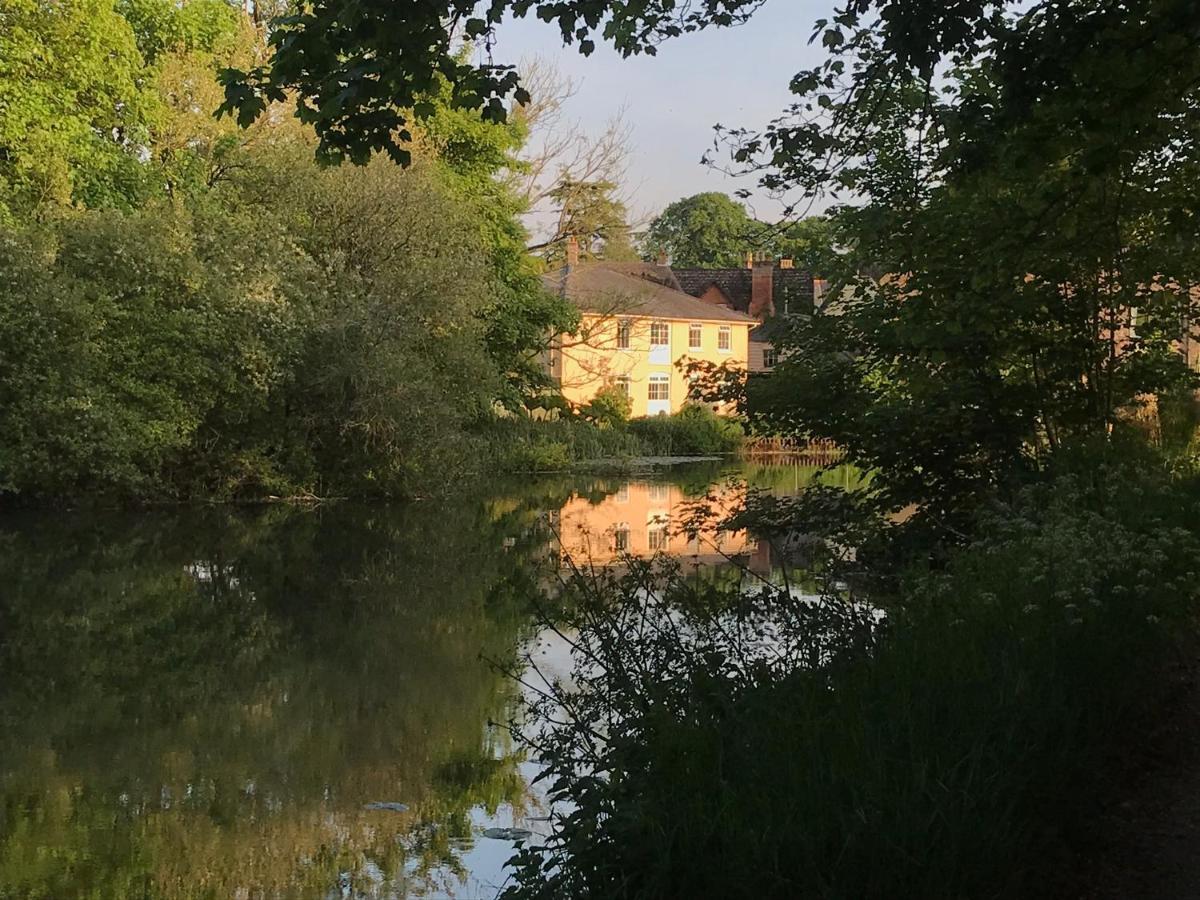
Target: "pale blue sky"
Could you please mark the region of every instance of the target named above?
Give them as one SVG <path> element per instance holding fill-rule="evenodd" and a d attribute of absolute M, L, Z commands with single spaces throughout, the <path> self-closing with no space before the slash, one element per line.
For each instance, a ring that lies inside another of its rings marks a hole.
<path fill-rule="evenodd" d="M 714 124 L 759 129 L 777 115 L 789 101 L 788 83 L 794 73 L 821 60 L 821 48 L 807 44 L 815 20 L 831 13 L 833 0 L 768 0 L 748 24 L 730 29 L 713 29 L 662 43 L 657 56 L 624 59 L 600 41 L 592 57 L 581 57 L 574 47 L 562 47 L 557 27 L 532 18 L 505 23 L 498 31 L 494 54 L 496 62 L 515 62 L 535 55 L 553 60 L 562 73 L 578 82 L 579 90 L 570 101 L 569 116 L 598 128 L 625 105 L 634 147 L 627 181 L 635 217 L 653 214 L 675 199 L 702 191 L 731 191 L 745 185 L 699 164 L 702 154 L 712 145 Z M 754 211 L 764 218 L 778 212 L 778 205 L 765 196 L 752 200 Z"/>

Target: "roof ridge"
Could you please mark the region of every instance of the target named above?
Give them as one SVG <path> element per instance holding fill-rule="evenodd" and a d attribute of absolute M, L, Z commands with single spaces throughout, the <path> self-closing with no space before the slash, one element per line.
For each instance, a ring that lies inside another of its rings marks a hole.
<path fill-rule="evenodd" d="M 665 318 L 754 323 L 758 320 L 739 311 L 707 303 L 681 289 L 662 282 L 606 267 L 592 265 L 558 269 L 543 275 L 543 282 L 586 309 L 590 305 L 588 294 L 599 295 L 607 291 L 619 292 L 623 282 L 634 303 L 626 314 Z M 616 280 L 616 285 L 580 285 L 580 278 L 595 278 L 595 273 L 603 273 L 603 279 L 610 281 Z M 655 300 L 671 305 L 670 309 L 653 309 Z M 615 308 L 605 311 L 611 314 L 619 314 Z"/>

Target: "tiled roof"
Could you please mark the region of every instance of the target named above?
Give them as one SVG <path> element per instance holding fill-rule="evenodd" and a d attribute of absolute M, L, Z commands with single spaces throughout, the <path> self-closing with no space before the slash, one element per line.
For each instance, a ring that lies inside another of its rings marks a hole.
<path fill-rule="evenodd" d="M 684 292 L 697 297 L 702 295 L 714 284 L 729 298 L 735 307 L 744 311 L 748 309 L 751 295 L 751 270 L 746 268 L 702 269 L 673 269 L 674 275 Z"/>
<path fill-rule="evenodd" d="M 569 299 L 586 312 L 696 321 L 717 321 L 752 325 L 756 320 L 740 312 L 701 301 L 656 279 L 630 273 L 626 267 L 634 264 L 585 263 L 575 267 L 558 269 L 542 276 L 544 284 L 551 290 Z M 659 270 L 664 267 L 647 266 Z"/>
<path fill-rule="evenodd" d="M 672 268 L 674 275 L 683 291 L 693 296 L 701 296 L 714 284 L 727 296 L 735 309 L 745 312 L 749 310 L 752 294 L 752 270 L 746 267 L 709 269 L 691 268 Z M 772 269 L 773 301 L 776 313 L 811 311 L 813 307 L 813 286 L 811 274 L 800 269 L 784 268 L 777 265 Z"/>
<path fill-rule="evenodd" d="M 672 269 L 668 266 L 644 262 L 598 262 L 586 264 L 601 267 L 607 270 L 637 277 L 665 285 L 677 290 L 683 290 Z"/>

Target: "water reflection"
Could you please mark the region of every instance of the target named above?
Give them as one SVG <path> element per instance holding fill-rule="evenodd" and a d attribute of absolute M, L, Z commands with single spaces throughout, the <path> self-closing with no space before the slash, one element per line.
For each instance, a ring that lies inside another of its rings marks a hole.
<path fill-rule="evenodd" d="M 510 658 L 522 637 L 529 572 L 522 559 L 543 553 L 544 536 L 519 514 L 466 503 L 455 512 L 419 506 L 385 509 L 342 506 L 319 511 L 273 510 L 260 514 L 6 520 L 0 533 L 0 673 L 0 894 L 63 897 L 320 895 L 331 888 L 372 894 L 440 892 L 460 875 L 459 853 L 472 836 L 472 809 L 524 808 L 528 792 L 505 734 L 484 724 L 503 715 L 513 688 L 480 657 Z M 365 809 L 379 801 L 403 803 L 408 809 Z"/>
<path fill-rule="evenodd" d="M 720 483 L 712 487 L 708 495 L 697 495 L 670 481 L 628 481 L 620 484 L 614 492 L 598 500 L 594 497 L 576 496 L 563 505 L 556 519 L 564 558 L 581 564 L 608 565 L 629 557 L 646 558 L 662 553 L 698 564 L 711 565 L 725 563 L 732 557 L 756 553 L 759 544 L 744 532 L 724 532 L 716 525 L 740 505 L 745 493 L 744 488 L 736 483 Z"/>
<path fill-rule="evenodd" d="M 485 828 L 525 828 L 542 813 L 527 783 L 532 770 L 500 727 L 514 704 L 516 687 L 488 662 L 512 663 L 535 638 L 528 603 L 547 568 L 561 563 L 555 532 L 577 553 L 585 543 L 599 563 L 663 550 L 708 566 L 729 556 L 754 558 L 762 549 L 746 534 L 693 536 L 674 532 L 687 506 L 723 473 L 706 470 L 663 481 L 548 481 L 452 503 L 124 515 L 9 515 L 0 519 L 0 897 L 491 896 L 513 844 L 484 837 Z M 721 488 L 719 504 L 734 504 L 741 488 Z"/>

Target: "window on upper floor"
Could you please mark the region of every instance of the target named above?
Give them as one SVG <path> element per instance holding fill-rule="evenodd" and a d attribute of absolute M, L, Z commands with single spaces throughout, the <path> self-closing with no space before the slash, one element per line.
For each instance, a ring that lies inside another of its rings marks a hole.
<path fill-rule="evenodd" d="M 669 324 L 665 322 L 653 322 L 650 327 L 650 344 L 652 347 L 669 346 L 669 341 L 670 331 Z"/>
<path fill-rule="evenodd" d="M 698 350 L 702 349 L 702 338 L 703 328 L 701 324 L 697 323 L 693 323 L 689 325 L 689 350 Z"/>
<path fill-rule="evenodd" d="M 669 378 L 667 375 L 659 374 L 655 374 L 650 376 L 648 383 L 648 399 L 651 401 L 666 401 L 670 399 Z"/>
<path fill-rule="evenodd" d="M 777 350 L 773 348 L 764 348 L 762 352 L 763 366 L 769 369 L 774 367 L 778 364 L 779 358 L 779 354 Z"/>
<path fill-rule="evenodd" d="M 632 324 L 629 319 L 622 319 L 618 321 L 617 330 L 617 349 L 629 349 L 631 345 L 631 338 Z"/>
<path fill-rule="evenodd" d="M 623 393 L 627 397 L 631 397 L 631 377 L 628 375 L 619 375 L 616 379 L 616 385 Z"/>
<path fill-rule="evenodd" d="M 718 333 L 718 343 L 717 341 L 718 350 L 722 352 L 730 352 L 732 348 L 732 331 L 731 326 L 720 326 Z"/>

